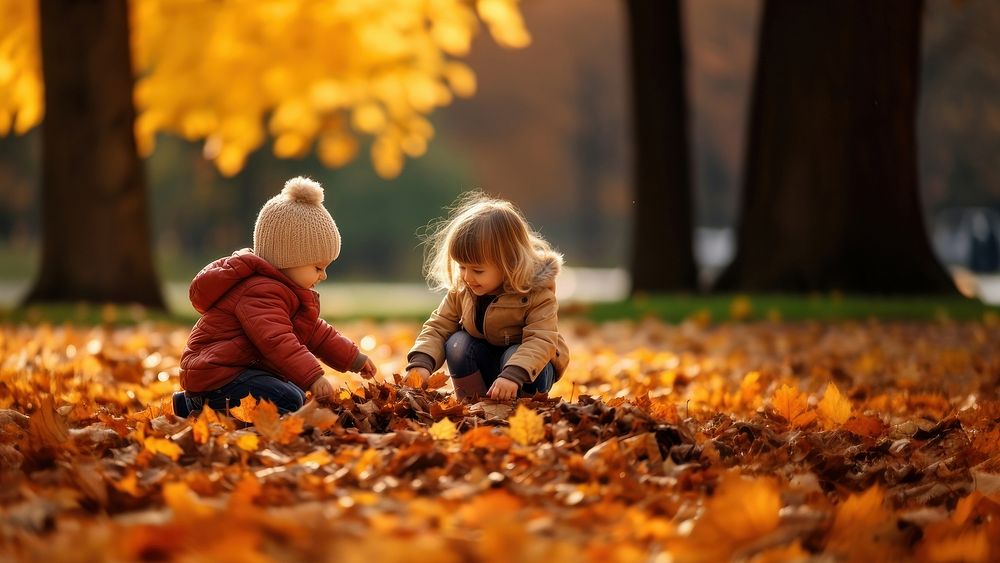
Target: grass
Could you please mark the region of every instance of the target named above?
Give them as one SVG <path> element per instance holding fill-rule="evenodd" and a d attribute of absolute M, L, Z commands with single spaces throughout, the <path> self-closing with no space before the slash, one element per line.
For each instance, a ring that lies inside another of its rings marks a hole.
<path fill-rule="evenodd" d="M 808 320 L 830 322 L 873 319 L 890 320 L 939 321 L 945 320 L 966 321 L 983 320 L 993 322 L 1000 321 L 1000 307 L 987 305 L 977 300 L 953 297 L 880 297 L 829 295 L 804 296 L 756 294 L 752 295 L 655 295 L 614 302 L 562 304 L 560 316 L 564 318 L 584 318 L 599 322 L 657 317 L 671 323 L 693 318 L 702 322 L 804 321 Z M 0 309 L 0 323 L 66 323 L 86 325 L 110 324 L 115 325 L 148 321 L 192 325 L 198 316 L 192 311 L 165 312 L 125 306 L 95 305 L 81 303 L 32 306 L 25 309 Z M 362 319 L 377 321 L 395 320 L 420 322 L 427 317 L 420 307 L 409 307 L 396 314 L 389 312 L 383 307 L 366 312 L 356 309 L 348 314 L 331 316 L 331 320 L 339 322 Z"/>
<path fill-rule="evenodd" d="M 811 295 L 805 296 L 772 294 L 730 295 L 662 295 L 639 297 L 624 301 L 583 305 L 565 312 L 584 316 L 597 322 L 619 319 L 636 319 L 653 316 L 671 322 L 692 318 L 708 321 L 748 321 L 771 320 L 800 321 L 805 320 L 834 321 L 876 319 L 887 320 L 974 320 L 993 319 L 1000 316 L 1000 307 L 987 305 L 978 300 L 959 297 L 877 297 L 853 295 Z"/>

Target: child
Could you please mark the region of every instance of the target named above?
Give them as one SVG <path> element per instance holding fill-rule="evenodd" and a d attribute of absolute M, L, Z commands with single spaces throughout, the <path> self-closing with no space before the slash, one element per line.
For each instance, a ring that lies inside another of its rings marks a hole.
<path fill-rule="evenodd" d="M 511 203 L 475 192 L 461 200 L 447 221 L 439 224 L 430 237 L 426 274 L 434 289 L 446 289 L 447 294 L 426 322 L 408 355 L 407 376 L 414 373 L 426 378 L 446 361 L 458 399 L 485 396 L 500 400 L 547 391 L 561 376 L 569 361 L 568 347 L 558 331 L 555 280 L 561 268 L 562 257 L 531 230 L 523 216 Z"/>
<path fill-rule="evenodd" d="M 287 181 L 281 193 L 267 201 L 257 216 L 253 237 L 253 249 L 242 249 L 205 267 L 193 280 L 189 294 L 193 306 L 202 315 L 194 327 L 182 356 L 180 378 L 184 391 L 173 394 L 174 413 L 183 418 L 207 405 L 219 412 L 238 405 L 247 395 L 274 403 L 282 414 L 300 409 L 308 389 L 317 399 L 331 395 L 333 388 L 316 357 L 337 370 L 358 372 L 371 378 L 377 369 L 355 344 L 319 317 L 319 298 L 313 287 L 327 277 L 325 270 L 340 254 L 341 240 L 336 224 L 323 205 L 323 188 L 314 180 L 298 177 Z"/>

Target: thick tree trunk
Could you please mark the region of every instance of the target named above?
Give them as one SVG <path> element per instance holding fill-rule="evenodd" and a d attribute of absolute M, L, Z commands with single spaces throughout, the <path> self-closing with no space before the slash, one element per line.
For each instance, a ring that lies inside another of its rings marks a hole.
<path fill-rule="evenodd" d="M 40 274 L 27 302 L 57 302 L 78 301 L 134 303 L 160 308 L 164 305 L 153 266 L 146 185 L 134 138 L 133 78 L 130 59 L 129 28 L 127 0 L 40 0 L 41 47 L 46 113 L 42 131 L 42 197 L 43 253 Z"/>
<path fill-rule="evenodd" d="M 632 294 L 646 292 L 689 291 L 697 289 L 697 276 L 692 243 L 692 208 L 686 99 L 680 6 L 679 0 L 626 0 L 630 45 L 634 155 L 634 222 L 631 263 Z"/>
<path fill-rule="evenodd" d="M 919 198 L 915 141 L 922 2 L 911 0 L 828 0 L 824 1 L 768 0 L 764 9 L 751 114 L 745 180 L 736 258 L 720 278 L 716 289 L 794 292 L 836 290 L 867 293 L 954 293 L 953 282 L 936 259 L 928 242 Z"/>

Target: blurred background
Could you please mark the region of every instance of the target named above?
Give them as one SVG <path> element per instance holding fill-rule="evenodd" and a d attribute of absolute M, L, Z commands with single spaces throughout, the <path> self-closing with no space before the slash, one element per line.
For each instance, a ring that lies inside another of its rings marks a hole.
<path fill-rule="evenodd" d="M 397 179 L 379 179 L 365 154 L 341 170 L 324 167 L 313 155 L 300 159 L 277 159 L 267 147 L 252 154 L 239 174 L 225 179 L 202 155 L 202 143 L 161 135 L 147 165 L 157 269 L 171 308 L 185 308 L 187 282 L 208 261 L 250 244 L 256 210 L 291 176 L 308 175 L 326 186 L 327 205 L 343 233 L 343 253 L 331 269 L 323 311 L 346 311 L 369 299 L 384 307 L 426 309 L 438 300 L 422 285 L 420 231 L 463 191 L 477 188 L 515 201 L 532 224 L 565 255 L 569 270 L 561 280 L 563 298 L 586 300 L 620 299 L 628 293 L 627 265 L 631 219 L 631 158 L 624 3 L 607 0 L 527 0 L 520 4 L 533 42 L 524 49 L 503 49 L 485 33 L 477 35 L 467 61 L 478 77 L 477 95 L 436 111 L 430 117 L 436 132 L 424 157 L 408 160 Z M 924 18 L 918 141 L 920 185 L 927 230 L 938 258 L 955 271 L 979 276 L 983 300 L 1000 301 L 993 277 L 1000 267 L 1000 176 L 993 169 L 1000 153 L 1000 24 L 1000 3 L 992 0 L 928 0 Z M 749 99 L 761 2 L 750 0 L 699 0 L 682 2 L 693 154 L 692 165 L 695 195 L 695 255 L 705 284 L 732 258 Z M 40 262 L 39 134 L 37 128 L 24 136 L 0 137 L 0 306 L 13 306 L 27 290 Z"/>

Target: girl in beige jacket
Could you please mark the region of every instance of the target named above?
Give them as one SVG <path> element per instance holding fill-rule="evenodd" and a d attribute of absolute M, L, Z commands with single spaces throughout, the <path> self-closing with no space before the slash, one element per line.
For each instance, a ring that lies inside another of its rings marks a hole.
<path fill-rule="evenodd" d="M 561 376 L 569 361 L 568 347 L 558 331 L 558 306 L 555 294 L 555 280 L 561 268 L 562 257 L 551 249 L 550 245 L 531 230 L 523 216 L 511 203 L 475 192 L 462 199 L 447 220 L 438 224 L 429 239 L 429 249 L 425 272 L 433 288 L 447 291 L 441 303 L 426 322 L 408 356 L 407 374 L 417 373 L 424 379 L 447 362 L 458 399 L 484 396 L 501 400 L 548 391 Z"/>

